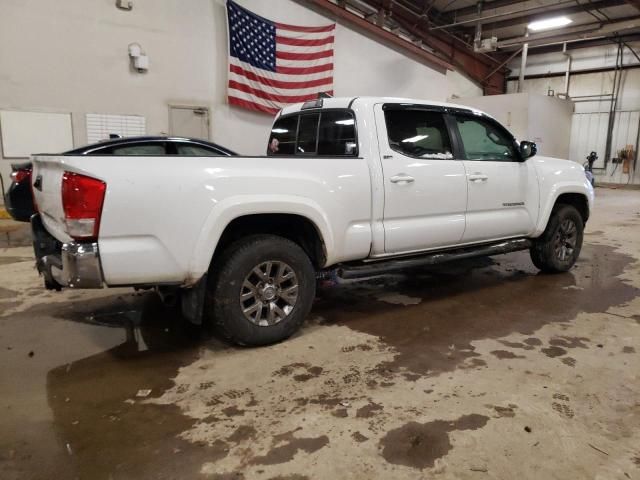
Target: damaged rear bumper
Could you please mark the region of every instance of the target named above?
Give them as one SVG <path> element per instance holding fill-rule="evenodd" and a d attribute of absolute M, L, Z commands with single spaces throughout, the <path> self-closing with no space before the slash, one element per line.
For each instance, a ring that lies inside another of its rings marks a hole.
<path fill-rule="evenodd" d="M 31 219 L 34 249 L 37 269 L 43 275 L 45 282 L 45 288 L 59 290 L 63 287 L 88 289 L 95 288 L 102 288 L 104 282 L 101 265 L 98 244 L 95 242 L 89 243 L 75 242 L 61 243 L 46 230 L 39 215 L 35 214 Z"/>

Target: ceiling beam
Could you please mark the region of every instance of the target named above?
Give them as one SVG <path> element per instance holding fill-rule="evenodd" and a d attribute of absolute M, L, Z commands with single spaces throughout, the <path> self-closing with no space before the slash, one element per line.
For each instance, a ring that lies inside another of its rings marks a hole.
<path fill-rule="evenodd" d="M 566 45 L 567 51 L 570 51 L 584 48 L 588 48 L 606 45 L 606 46 L 611 45 L 614 40 L 612 37 L 600 37 L 602 38 L 588 39 L 579 39 Z M 562 50 L 562 46 L 558 44 L 553 45 L 543 46 L 535 49 L 535 55 L 547 53 L 556 53 Z M 640 41 L 640 33 L 623 35 L 614 38 L 623 42 L 633 42 Z"/>
<path fill-rule="evenodd" d="M 540 7 L 522 14 L 515 13 L 509 18 L 492 22 L 483 23 L 484 30 L 493 30 L 525 24 L 551 16 L 568 15 L 580 13 L 617 6 L 625 5 L 627 0 L 597 0 L 592 2 L 583 4 L 575 4 L 575 2 L 564 2 L 551 6 Z"/>
<path fill-rule="evenodd" d="M 445 14 L 450 18 L 454 18 L 468 15 L 472 15 L 477 13 L 477 5 L 475 4 L 470 6 L 452 10 L 443 11 L 442 14 L 445 15 Z M 483 4 L 483 11 L 499 8 L 516 4 L 522 3 L 522 0 L 495 0 L 491 1 L 485 1 Z"/>
<path fill-rule="evenodd" d="M 605 24 L 595 23 L 554 31 L 541 33 L 518 37 L 509 38 L 498 42 L 498 47 L 505 50 L 519 48 L 522 44 L 527 43 L 530 48 L 549 45 L 593 39 L 597 39 L 616 36 L 621 32 L 626 31 L 640 29 L 640 16 L 636 16 L 620 21 L 613 21 Z"/>
<path fill-rule="evenodd" d="M 307 0 L 307 2 L 312 4 L 333 15 L 357 27 L 361 28 L 384 42 L 386 42 L 418 58 L 433 68 L 439 71 L 453 70 L 454 66 L 449 61 L 423 49 L 411 42 L 403 39 L 397 35 L 371 22 L 328 0 Z"/>
<path fill-rule="evenodd" d="M 470 46 L 462 41 L 444 32 L 427 32 L 426 18 L 406 7 L 399 8 L 397 3 L 393 1 L 390 11 L 386 12 L 388 20 L 394 25 L 405 31 L 416 40 L 436 53 L 431 53 L 385 29 L 373 24 L 363 17 L 340 7 L 330 0 L 303 0 L 304 4 L 314 6 L 363 29 L 375 35 L 385 42 L 398 46 L 405 47 L 410 44 L 410 50 L 421 55 L 429 55 L 429 60 L 437 66 L 459 71 L 481 85 L 487 94 L 504 93 L 506 68 L 498 68 L 501 62 L 487 55 L 474 52 Z M 386 0 L 360 0 L 377 10 L 386 8 Z"/>

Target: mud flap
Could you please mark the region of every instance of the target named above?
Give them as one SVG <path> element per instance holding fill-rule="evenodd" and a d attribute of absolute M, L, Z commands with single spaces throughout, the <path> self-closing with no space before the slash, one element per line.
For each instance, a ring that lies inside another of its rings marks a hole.
<path fill-rule="evenodd" d="M 197 325 L 202 325 L 204 309 L 204 304 L 207 282 L 207 273 L 192 287 L 181 291 L 181 308 L 183 316 L 191 323 Z"/>

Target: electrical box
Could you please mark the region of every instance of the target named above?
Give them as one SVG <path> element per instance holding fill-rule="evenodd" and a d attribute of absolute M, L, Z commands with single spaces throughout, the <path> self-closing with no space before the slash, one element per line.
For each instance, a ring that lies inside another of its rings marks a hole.
<path fill-rule="evenodd" d="M 474 52 L 481 53 L 492 52 L 497 50 L 498 43 L 498 39 L 495 35 L 491 37 L 486 39 L 482 39 L 481 41 L 474 44 Z"/>
<path fill-rule="evenodd" d="M 149 67 L 149 57 L 145 55 L 141 55 L 137 57 L 134 57 L 134 67 L 140 71 L 147 71 Z"/>

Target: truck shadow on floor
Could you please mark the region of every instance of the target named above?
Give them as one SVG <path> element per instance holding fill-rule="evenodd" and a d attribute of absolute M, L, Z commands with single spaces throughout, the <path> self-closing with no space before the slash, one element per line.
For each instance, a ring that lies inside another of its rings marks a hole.
<path fill-rule="evenodd" d="M 568 322 L 581 313 L 606 312 L 609 307 L 624 304 L 639 295 L 640 291 L 622 280 L 620 276 L 633 258 L 617 252 L 612 247 L 601 245 L 585 245 L 579 262 L 569 273 L 551 275 L 541 274 L 532 265 L 527 252 L 519 252 L 494 258 L 493 264 L 459 263 L 388 278 L 376 278 L 361 282 L 340 284 L 333 289 L 321 290 L 313 312 L 319 323 L 341 325 L 376 336 L 398 351 L 395 361 L 385 367 L 392 370 L 402 368 L 418 375 L 435 374 L 461 367 L 482 366 L 472 342 L 476 340 L 519 334 L 524 341 L 546 324 Z M 521 342 L 515 346 L 529 350 L 531 346 Z M 511 351 L 505 357 L 514 358 Z"/>

